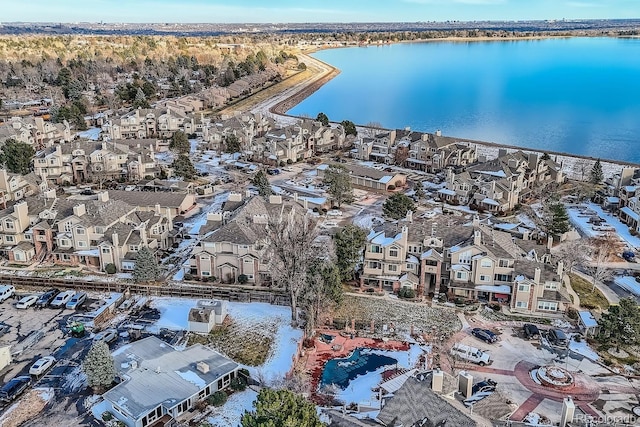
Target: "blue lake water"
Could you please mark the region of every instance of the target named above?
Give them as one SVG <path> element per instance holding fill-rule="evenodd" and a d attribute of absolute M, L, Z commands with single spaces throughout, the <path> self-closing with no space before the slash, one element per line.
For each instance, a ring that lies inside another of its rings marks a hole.
<path fill-rule="evenodd" d="M 398 362 L 396 359 L 358 348 L 347 358 L 333 359 L 327 361 L 323 370 L 321 380 L 321 385 L 327 385 L 334 384 L 344 390 L 348 386 L 350 381 L 361 375 L 374 371 L 383 366 L 394 365 Z"/>
<path fill-rule="evenodd" d="M 358 124 L 376 122 L 387 128 L 405 128 L 427 132 L 441 129 L 444 135 L 640 163 L 640 39 L 608 38 L 567 38 L 559 39 L 477 42 L 432 42 L 388 45 L 376 47 L 333 49 L 317 52 L 314 56 L 340 69 L 340 74 L 291 110 L 289 114 L 315 116 L 322 111 L 333 121 L 350 120 Z"/>

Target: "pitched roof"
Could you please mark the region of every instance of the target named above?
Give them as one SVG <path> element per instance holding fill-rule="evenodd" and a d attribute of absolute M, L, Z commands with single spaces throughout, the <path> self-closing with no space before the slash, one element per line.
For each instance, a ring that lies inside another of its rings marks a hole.
<path fill-rule="evenodd" d="M 185 192 L 162 192 L 140 191 L 109 190 L 108 193 L 110 199 L 119 200 L 123 201 L 133 206 L 146 207 L 153 207 L 158 204 L 162 207 L 177 208 L 181 206 L 188 194 Z"/>
<path fill-rule="evenodd" d="M 386 425 L 393 423 L 396 425 L 411 426 L 423 420 L 428 420 L 434 425 L 440 425 L 444 427 L 476 427 L 476 422 L 447 402 L 430 389 L 431 381 L 420 381 L 416 378 L 409 378 L 402 387 L 395 392 L 393 397 L 389 398 L 377 417 L 381 421 Z"/>

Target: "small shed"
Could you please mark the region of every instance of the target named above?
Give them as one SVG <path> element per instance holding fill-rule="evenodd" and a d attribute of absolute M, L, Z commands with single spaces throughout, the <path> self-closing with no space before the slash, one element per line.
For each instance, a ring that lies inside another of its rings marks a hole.
<path fill-rule="evenodd" d="M 190 309 L 188 317 L 188 323 L 189 331 L 198 333 L 207 334 L 212 330 L 214 326 L 221 325 L 224 321 L 227 315 L 227 302 L 220 300 L 200 300 L 194 308 Z"/>
<path fill-rule="evenodd" d="M 580 331 L 585 337 L 590 336 L 594 336 L 598 334 L 599 330 L 599 325 L 597 321 L 594 317 L 591 312 L 587 311 L 579 311 L 578 325 Z"/>

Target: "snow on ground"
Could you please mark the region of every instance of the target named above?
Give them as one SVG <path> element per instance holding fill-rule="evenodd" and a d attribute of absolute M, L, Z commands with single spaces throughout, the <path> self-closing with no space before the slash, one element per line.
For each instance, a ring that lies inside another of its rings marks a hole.
<path fill-rule="evenodd" d="M 84 389 L 87 385 L 87 379 L 86 375 L 83 371 L 81 366 L 76 366 L 72 371 L 65 375 L 63 388 L 67 390 L 74 391 Z"/>
<path fill-rule="evenodd" d="M 603 234 L 602 232 L 594 229 L 593 225 L 588 223 L 591 216 L 598 216 L 606 221 L 607 225 L 613 228 L 620 239 L 624 241 L 628 245 L 633 248 L 640 249 L 640 238 L 631 235 L 628 226 L 624 224 L 616 217 L 610 213 L 606 212 L 597 204 L 589 203 L 580 210 L 580 208 L 571 207 L 567 209 L 571 221 L 573 225 L 581 230 L 583 234 L 589 237 L 596 237 Z M 593 212 L 593 215 L 589 215 L 589 211 Z"/>
<path fill-rule="evenodd" d="M 98 140 L 101 132 L 101 128 L 90 128 L 85 131 L 84 131 L 77 133 L 77 136 L 95 141 Z"/>
<path fill-rule="evenodd" d="M 257 367 L 246 367 L 254 378 L 259 377 L 263 378 L 267 383 L 280 380 L 288 373 L 292 366 L 293 357 L 296 352 L 298 343 L 302 337 L 302 331 L 294 328 L 290 325 L 290 308 L 282 306 L 276 306 L 264 303 L 248 303 L 228 302 L 228 314 L 237 323 L 249 326 L 258 322 L 263 322 L 270 319 L 276 323 L 277 331 L 274 336 L 274 341 L 271 352 L 264 365 Z M 147 328 L 152 332 L 158 332 L 162 328 L 173 330 L 188 330 L 188 316 L 189 310 L 197 305 L 197 300 L 174 298 L 154 298 L 150 306 L 160 311 L 160 318 L 154 325 Z"/>
<path fill-rule="evenodd" d="M 217 427 L 236 427 L 240 425 L 240 420 L 245 411 L 253 411 L 253 403 L 256 399 L 258 393 L 253 390 L 248 388 L 241 392 L 236 392 L 230 396 L 226 403 L 222 407 L 214 408 L 211 416 L 207 418 L 208 422 Z"/>
<path fill-rule="evenodd" d="M 224 192 L 216 194 L 212 201 L 204 206 L 199 213 L 189 218 L 184 221 L 185 227 L 189 228 L 189 235 L 198 235 L 199 231 L 202 226 L 206 224 L 207 220 L 207 215 L 208 213 L 220 211 L 222 208 L 223 203 L 227 200 L 228 196 L 228 192 Z"/>
<path fill-rule="evenodd" d="M 598 361 L 599 357 L 595 351 L 591 348 L 590 348 L 585 339 L 583 339 L 579 342 L 575 341 L 575 335 L 571 337 L 569 345 L 569 349 L 575 353 L 577 353 L 593 361 Z"/>
<path fill-rule="evenodd" d="M 180 281 L 184 279 L 184 276 L 185 272 L 184 268 L 179 269 L 174 275 L 172 279 L 176 281 Z"/>
<path fill-rule="evenodd" d="M 614 282 L 619 286 L 623 288 L 636 295 L 640 296 L 640 284 L 636 281 L 634 276 L 619 276 L 614 278 Z"/>
<path fill-rule="evenodd" d="M 366 215 L 358 216 L 353 218 L 352 222 L 353 224 L 366 230 L 369 230 L 373 228 L 375 222 L 381 223 L 385 221 L 381 218 L 373 215 L 368 214 Z"/>

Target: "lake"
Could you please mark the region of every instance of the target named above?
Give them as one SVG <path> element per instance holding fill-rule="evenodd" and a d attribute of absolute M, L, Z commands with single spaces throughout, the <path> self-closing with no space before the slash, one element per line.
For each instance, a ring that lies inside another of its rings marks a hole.
<path fill-rule="evenodd" d="M 315 57 L 340 69 L 340 74 L 291 110 L 288 114 L 314 116 L 323 111 L 333 121 L 351 120 L 357 124 L 379 123 L 386 128 L 410 128 L 417 131 L 432 132 L 440 129 L 444 135 L 589 156 L 640 163 L 640 39 L 610 38 L 556 38 L 538 40 L 449 42 L 440 41 L 325 50 L 315 53 Z"/>

